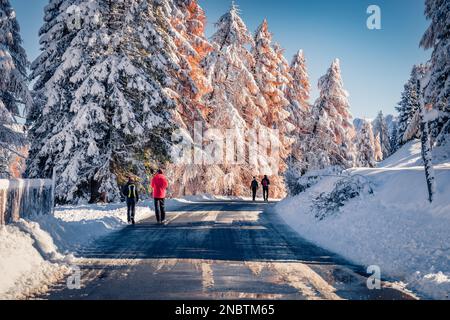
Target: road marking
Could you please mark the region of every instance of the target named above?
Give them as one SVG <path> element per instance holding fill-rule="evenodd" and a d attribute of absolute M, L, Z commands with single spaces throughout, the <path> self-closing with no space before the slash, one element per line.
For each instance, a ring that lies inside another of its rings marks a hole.
<path fill-rule="evenodd" d="M 282 277 L 282 281 L 295 288 L 308 299 L 315 300 L 320 300 L 324 299 L 329 300 L 341 300 L 343 299 L 336 294 L 336 289 L 329 284 L 308 266 L 302 263 L 277 263 L 270 263 L 270 267 L 276 271 Z"/>
<path fill-rule="evenodd" d="M 213 262 L 207 261 L 206 261 L 201 264 L 202 276 L 202 281 L 203 291 L 205 292 L 209 289 L 214 287 L 215 282 L 214 281 L 214 276 L 211 264 Z"/>

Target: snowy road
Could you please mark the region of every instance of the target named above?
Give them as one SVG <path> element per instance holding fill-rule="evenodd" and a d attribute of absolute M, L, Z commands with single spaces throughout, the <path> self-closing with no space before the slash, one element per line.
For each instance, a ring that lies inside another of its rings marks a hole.
<path fill-rule="evenodd" d="M 48 295 L 40 298 L 53 300 L 64 299 L 255 299 L 408 299 L 409 295 L 388 286 L 381 290 L 369 291 L 366 286 L 366 279 L 361 274 L 362 269 L 351 265 L 342 259 L 302 239 L 272 213 L 270 204 L 224 201 L 195 203 L 169 209 L 169 225 L 165 227 L 155 225 L 154 220 L 148 220 L 114 233 L 98 241 L 78 254 L 77 262 L 81 269 L 81 289 L 70 291 L 64 283 L 55 286 Z"/>

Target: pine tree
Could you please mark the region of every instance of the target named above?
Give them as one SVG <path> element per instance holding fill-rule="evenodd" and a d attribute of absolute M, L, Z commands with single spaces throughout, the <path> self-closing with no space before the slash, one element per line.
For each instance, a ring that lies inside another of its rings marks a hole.
<path fill-rule="evenodd" d="M 426 0 L 425 16 L 432 22 L 424 35 L 420 44 L 423 48 L 428 49 L 433 48 L 431 62 L 429 83 L 425 90 L 425 103 L 432 105 L 434 109 L 439 111 L 440 115 L 438 119 L 430 123 L 430 133 L 432 137 L 437 139 L 438 143 L 442 143 L 449 136 L 450 130 L 450 88 L 449 84 L 450 74 L 450 25 L 449 21 L 450 7 L 448 0 Z"/>
<path fill-rule="evenodd" d="M 357 162 L 358 166 L 365 167 L 369 167 L 373 168 L 376 164 L 375 141 L 372 125 L 369 121 L 365 120 L 362 125 L 361 129 L 358 133 L 357 145 L 358 151 L 358 157 Z"/>
<path fill-rule="evenodd" d="M 68 50 L 70 44 L 77 34 L 79 21 L 81 13 L 75 11 L 77 0 L 50 0 L 44 11 L 44 23 L 39 32 L 41 48 L 41 54 L 31 65 L 31 73 L 30 78 L 34 80 L 33 94 L 33 108 L 28 111 L 27 115 L 28 135 L 31 143 L 27 164 L 30 168 L 26 171 L 28 176 L 34 178 L 51 178 L 53 166 L 44 169 L 47 161 L 50 163 L 57 160 L 49 159 L 59 157 L 56 152 L 49 153 L 44 151 L 53 137 L 64 130 L 70 120 L 70 102 L 73 96 L 71 91 L 74 87 L 68 76 L 79 62 L 81 51 Z M 53 147 L 57 145 L 58 141 L 54 139 Z M 62 145 L 58 145 L 58 150 L 62 150 Z"/>
<path fill-rule="evenodd" d="M 246 26 L 240 17 L 238 8 L 233 4 L 228 12 L 222 16 L 216 24 L 216 31 L 210 40 L 215 50 L 207 56 L 204 64 L 207 71 L 207 77 L 214 90 L 205 97 L 207 105 L 211 110 L 208 120 L 210 127 L 220 131 L 224 136 L 227 131 L 236 137 L 236 141 L 248 141 L 249 137 L 245 135 L 245 129 L 252 128 L 257 129 L 258 122 L 262 115 L 261 110 L 265 109 L 265 101 L 259 94 L 259 89 L 251 71 L 255 62 L 247 47 L 253 45 L 253 39 Z M 215 193 L 241 195 L 247 190 L 251 179 L 255 172 L 255 168 L 242 164 L 237 164 L 224 158 L 224 163 L 219 166 L 209 166 L 205 178 L 208 184 L 208 189 L 214 189 Z"/>
<path fill-rule="evenodd" d="M 118 179 L 130 172 L 142 170 L 142 161 L 137 161 L 146 155 L 156 163 L 163 163 L 168 159 L 171 143 L 173 102 L 166 90 L 172 82 L 168 76 L 176 64 L 170 51 L 172 49 L 170 39 L 164 32 L 169 24 L 170 7 L 166 1 L 152 2 L 144 0 L 121 1 L 93 0 L 79 3 L 84 22 L 62 56 L 63 62 L 55 69 L 54 74 L 46 83 L 45 99 L 51 106 L 54 102 L 54 96 L 65 97 L 56 103 L 64 116 L 59 125 L 45 135 L 43 140 L 37 139 L 33 143 L 42 147 L 29 162 L 28 173 L 29 177 L 48 177 L 55 168 L 57 176 L 56 198 L 61 203 L 94 200 L 99 193 L 107 192 L 111 200 L 119 199 Z M 45 108 L 39 117 L 52 116 L 45 114 Z"/>
<path fill-rule="evenodd" d="M 379 135 L 380 139 L 380 143 L 383 155 L 383 159 L 387 159 L 392 153 L 390 134 L 388 126 L 385 118 L 382 111 L 380 111 L 376 119 L 373 124 L 374 135 L 376 136 Z"/>
<path fill-rule="evenodd" d="M 20 28 L 16 18 L 15 12 L 8 0 L 0 0 L 0 164 L 0 177 L 9 178 L 11 175 L 10 164 L 13 156 L 20 155 L 20 149 L 25 145 L 25 138 L 22 132 L 17 130 L 18 124 L 16 119 L 21 113 L 21 106 L 31 108 L 31 99 L 29 95 L 27 84 L 27 71 L 28 63 L 25 51 L 22 46 L 22 40 L 20 34 Z"/>
<path fill-rule="evenodd" d="M 311 134 L 308 138 L 308 150 L 306 157 L 310 169 L 320 169 L 332 165 L 338 165 L 346 168 L 353 166 L 356 159 L 356 153 L 354 144 L 355 130 L 351 120 L 350 107 L 348 100 L 348 93 L 344 90 L 341 75 L 340 64 L 337 58 L 331 66 L 326 75 L 322 77 L 319 81 L 320 96 L 313 107 L 312 116 L 314 123 Z"/>
<path fill-rule="evenodd" d="M 271 186 L 275 196 L 283 196 L 285 193 L 285 186 L 280 174 L 283 174 L 287 168 L 286 161 L 290 154 L 292 145 L 295 142 L 289 137 L 291 133 L 295 128 L 288 120 L 290 116 L 288 109 L 290 104 L 286 97 L 285 93 L 286 89 L 290 82 L 291 77 L 281 49 L 272 45 L 272 36 L 268 29 L 268 24 L 265 19 L 262 24 L 257 29 L 254 40 L 255 45 L 252 51 L 255 61 L 254 71 L 255 79 L 266 102 L 265 109 L 262 110 L 263 115 L 261 123 L 267 128 L 279 130 L 279 167 L 276 173 L 272 175 Z"/>
<path fill-rule="evenodd" d="M 419 94 L 417 91 L 416 82 L 424 77 L 428 68 L 426 65 L 421 64 L 413 67 L 410 78 L 405 85 L 401 100 L 397 108 L 396 108 L 399 113 L 399 121 L 397 135 L 397 140 L 401 146 L 411 140 L 419 137 L 420 129 L 420 125 L 417 120 L 420 112 L 419 98 Z"/>
<path fill-rule="evenodd" d="M 400 146 L 399 147 L 398 136 L 398 123 L 396 122 L 394 122 L 392 130 L 390 137 L 390 142 L 392 154 L 399 150 Z"/>

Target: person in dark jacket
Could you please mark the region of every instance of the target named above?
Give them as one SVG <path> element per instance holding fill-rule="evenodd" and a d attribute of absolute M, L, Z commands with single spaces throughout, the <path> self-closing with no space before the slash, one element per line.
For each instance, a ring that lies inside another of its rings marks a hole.
<path fill-rule="evenodd" d="M 168 183 L 167 179 L 164 175 L 162 170 L 158 170 L 157 174 L 153 178 L 151 182 L 151 186 L 153 190 L 153 195 L 155 206 L 155 213 L 158 224 L 166 224 L 166 217 L 165 204 L 166 192 L 168 187 Z"/>
<path fill-rule="evenodd" d="M 264 201 L 267 202 L 269 201 L 269 191 L 270 181 L 267 176 L 268 175 L 265 175 L 261 183 L 263 188 L 263 193 Z"/>
<path fill-rule="evenodd" d="M 128 223 L 132 223 L 134 226 L 135 222 L 135 215 L 136 205 L 139 201 L 139 195 L 137 185 L 132 177 L 130 177 L 127 184 L 122 188 L 122 193 L 125 198 L 126 198 Z"/>
<path fill-rule="evenodd" d="M 254 177 L 252 183 L 251 182 L 251 187 L 253 202 L 257 201 L 256 200 L 257 191 L 259 187 L 259 185 L 256 179 L 256 177 Z"/>

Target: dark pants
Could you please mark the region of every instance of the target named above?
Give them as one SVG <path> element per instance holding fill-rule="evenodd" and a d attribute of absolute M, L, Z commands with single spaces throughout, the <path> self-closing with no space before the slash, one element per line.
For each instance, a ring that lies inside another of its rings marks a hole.
<path fill-rule="evenodd" d="M 255 201 L 256 200 L 257 190 L 258 189 L 252 189 L 252 193 L 253 201 Z"/>
<path fill-rule="evenodd" d="M 133 220 L 134 220 L 135 216 L 136 200 L 137 199 L 127 198 L 127 212 L 128 220 L 129 222 Z"/>
<path fill-rule="evenodd" d="M 269 187 L 264 187 L 263 189 L 263 193 L 264 201 L 268 201 L 269 199 Z"/>
<path fill-rule="evenodd" d="M 155 212 L 157 221 L 160 222 L 165 221 L 166 212 L 165 209 L 165 199 L 154 199 L 155 207 Z"/>

